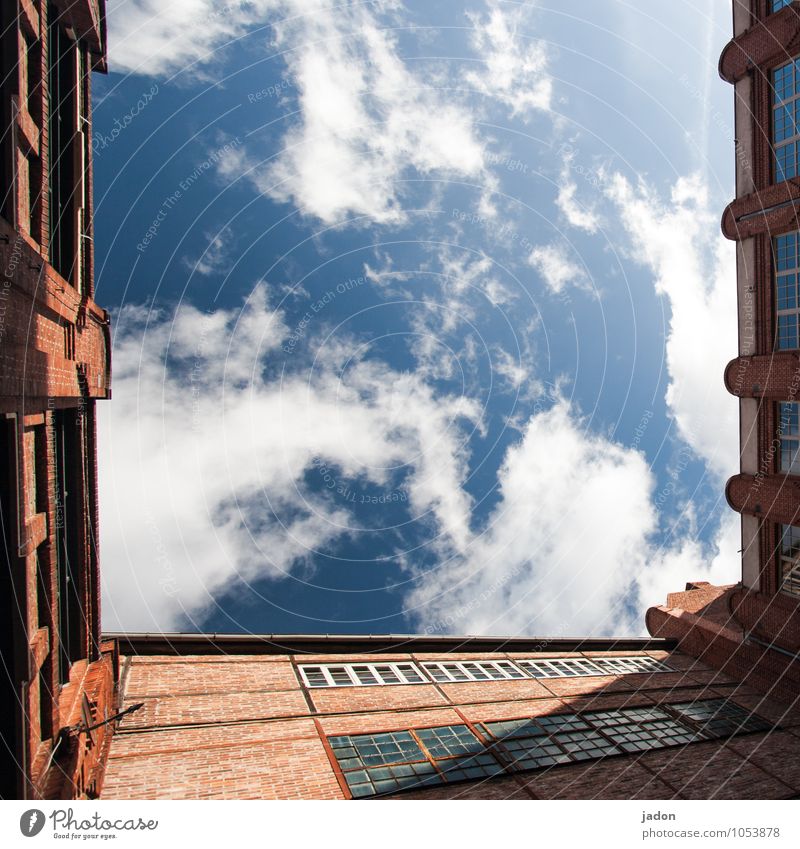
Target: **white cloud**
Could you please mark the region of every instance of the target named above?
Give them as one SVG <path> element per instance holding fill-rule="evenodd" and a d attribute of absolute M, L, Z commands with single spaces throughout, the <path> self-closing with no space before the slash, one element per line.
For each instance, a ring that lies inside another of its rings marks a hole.
<path fill-rule="evenodd" d="M 349 216 L 365 216 L 369 222 L 395 223 L 405 218 L 401 200 L 403 178 L 413 171 L 420 174 L 478 178 L 483 170 L 483 148 L 473 126 L 472 113 L 429 84 L 423 75 L 412 73 L 400 57 L 393 34 L 379 25 L 373 5 L 356 4 L 319 10 L 313 15 L 279 26 L 276 45 L 282 50 L 297 91 L 300 119 L 283 137 L 283 150 L 273 163 L 252 173 L 259 190 L 276 200 L 294 203 L 303 213 L 333 224 Z M 378 11 L 388 4 L 377 4 Z"/>
<path fill-rule="evenodd" d="M 460 633 L 596 634 L 629 630 L 633 618 L 622 613 L 638 573 L 647 567 L 648 538 L 657 524 L 651 498 L 652 480 L 644 456 L 587 432 L 562 398 L 551 409 L 530 418 L 521 441 L 509 450 L 499 473 L 500 502 L 490 516 L 485 533 L 474 538 L 465 557 L 457 558 L 421 578 L 418 589 L 408 602 L 422 627 Z"/>
<path fill-rule="evenodd" d="M 499 182 L 485 167 L 484 142 L 476 126 L 480 112 L 430 70 L 414 71 L 402 60 L 394 34 L 386 24 L 399 7 L 393 0 L 377 0 L 371 3 L 322 4 L 299 0 L 256 0 L 219 6 L 209 0 L 180 0 L 156 6 L 151 0 L 118 0 L 109 4 L 111 66 L 126 71 L 162 75 L 180 70 L 200 78 L 234 41 L 247 35 L 249 29 L 270 21 L 274 47 L 286 62 L 287 89 L 297 98 L 298 119 L 283 135 L 281 152 L 268 158 L 259 151 L 257 136 L 250 136 L 247 146 L 225 155 L 219 172 L 230 179 L 245 175 L 264 194 L 280 202 L 291 202 L 303 213 L 330 225 L 357 216 L 371 223 L 393 224 L 404 220 L 404 181 L 413 174 L 470 180 L 483 185 L 479 203 L 482 215 L 495 214 L 491 197 Z M 508 10 L 491 1 L 487 16 L 471 15 L 474 48 L 486 68 L 466 74 L 468 84 L 527 121 L 535 110 L 549 110 L 552 88 L 545 46 L 521 33 L 530 16 L 526 9 Z"/>
<path fill-rule="evenodd" d="M 686 505 L 688 521 L 678 522 L 675 537 L 667 536 L 664 546 L 657 544 L 658 517 L 653 496 L 655 479 L 641 454 L 588 432 L 564 400 L 558 400 L 552 410 L 534 415 L 524 428 L 521 442 L 509 450 L 499 476 L 501 500 L 488 520 L 486 532 L 474 538 L 465 556 L 454 558 L 434 572 L 422 575 L 409 604 L 420 628 L 454 632 L 536 633 L 549 636 L 642 632 L 642 607 L 664 603 L 667 593 L 681 588 L 687 580 L 706 580 L 716 584 L 737 581 L 740 567 L 739 516 L 726 512 L 713 539 L 704 545 L 695 538 L 691 503 Z M 719 234 L 704 185 L 698 178 L 678 179 L 667 201 L 643 182 L 635 186 L 617 173 L 605 182 L 605 195 L 613 202 L 621 230 L 628 234 L 632 256 L 652 272 L 656 291 L 668 297 L 671 315 L 666 347 L 669 382 L 666 399 L 682 437 L 709 469 L 716 487 L 738 467 L 738 435 L 735 400 L 726 393 L 722 381 L 723 367 L 736 348 L 734 251 Z M 557 250 L 540 252 L 531 258 L 554 291 L 559 291 L 574 277 Z"/>
<path fill-rule="evenodd" d="M 515 357 L 504 349 L 498 348 L 494 353 L 492 365 L 495 372 L 514 390 L 520 390 L 526 384 L 532 381 L 532 369 L 518 357 Z"/>
<path fill-rule="evenodd" d="M 584 268 L 570 259 L 564 246 L 559 244 L 546 245 L 533 248 L 528 258 L 528 262 L 540 275 L 543 281 L 552 292 L 559 294 L 568 286 L 579 288 L 590 288 L 590 282 Z"/>
<path fill-rule="evenodd" d="M 738 470 L 738 439 L 737 402 L 725 390 L 722 378 L 724 367 L 737 350 L 735 248 L 719 233 L 718 216 L 710 209 L 707 187 L 698 176 L 679 179 L 672 188 L 670 199 L 666 201 L 644 182 L 634 185 L 618 173 L 608 178 L 606 193 L 616 206 L 620 224 L 632 239 L 632 257 L 652 271 L 656 292 L 668 298 L 671 314 L 666 346 L 666 357 L 670 380 L 665 399 L 677 423 L 681 436 L 722 481 Z"/>
<path fill-rule="evenodd" d="M 201 254 L 196 260 L 184 258 L 184 265 L 194 272 L 202 276 L 214 275 L 224 270 L 229 260 L 229 247 L 235 237 L 230 227 L 226 227 L 217 234 L 205 234 L 208 244 Z"/>
<path fill-rule="evenodd" d="M 244 34 L 255 21 L 264 20 L 267 12 L 276 8 L 276 0 L 233 0 L 223 3 L 213 0 L 108 0 L 106 18 L 109 29 L 109 64 L 112 71 L 161 76 L 195 65 L 190 70 L 194 76 L 202 76 L 202 67 L 217 59 L 217 51 Z"/>
<path fill-rule="evenodd" d="M 591 171 L 575 166 L 573 153 L 564 153 L 564 148 L 570 146 L 561 146 L 564 154 L 564 160 L 560 176 L 556 201 L 556 205 L 571 226 L 591 234 L 596 233 L 600 225 L 599 217 L 594 207 L 578 199 L 578 184 L 575 178 L 576 172 L 586 182 L 595 187 L 599 184 L 597 178 Z"/>
<path fill-rule="evenodd" d="M 589 431 L 566 400 L 559 398 L 552 408 L 530 418 L 519 442 L 509 449 L 499 473 L 500 500 L 489 517 L 485 532 L 474 536 L 464 555 L 451 558 L 435 570 L 417 574 L 417 587 L 407 600 L 407 609 L 421 629 L 427 632 L 533 634 L 549 637 L 643 633 L 642 607 L 664 602 L 667 593 L 681 588 L 687 580 L 729 580 L 730 558 L 736 558 L 735 521 L 726 519 L 714 544 L 720 551 L 709 564 L 704 546 L 687 538 L 662 549 L 654 537 L 659 523 L 653 500 L 654 478 L 642 454 Z"/>
<path fill-rule="evenodd" d="M 479 422 L 479 410 L 469 399 L 436 394 L 414 374 L 396 373 L 378 361 L 351 361 L 343 379 L 340 370 L 351 349 L 333 347 L 319 355 L 313 374 L 290 374 L 281 379 L 264 370 L 264 361 L 290 334 L 282 315 L 269 309 L 262 285 L 255 289 L 246 308 L 203 313 L 186 304 L 172 318 L 136 307 L 124 309 L 116 321 L 114 403 L 100 406 L 100 496 L 103 507 L 102 535 L 105 627 L 153 631 L 177 626 L 182 615 L 199 615 L 234 577 L 278 577 L 306 562 L 307 554 L 349 534 L 348 513 L 302 481 L 317 457 L 350 479 L 386 483 L 388 467 L 404 466 L 410 507 L 448 550 L 463 551 L 469 537 L 470 498 L 461 485 L 467 469 L 466 432 Z"/>
<path fill-rule="evenodd" d="M 543 42 L 520 31 L 527 25 L 533 31 L 529 8 L 501 6 L 496 0 L 490 0 L 488 16 L 467 13 L 474 28 L 472 40 L 475 50 L 485 64 L 485 69 L 480 72 L 470 71 L 465 76 L 467 83 L 484 95 L 508 106 L 512 114 L 527 120 L 537 111 L 550 110 L 552 95 L 552 80 L 548 70 L 548 50 Z"/>

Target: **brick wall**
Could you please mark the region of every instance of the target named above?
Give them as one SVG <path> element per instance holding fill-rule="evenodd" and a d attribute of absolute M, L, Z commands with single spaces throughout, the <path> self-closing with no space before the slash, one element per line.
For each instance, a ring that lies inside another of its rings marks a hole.
<path fill-rule="evenodd" d="M 125 707 L 142 701 L 146 706 L 121 721 L 111 745 L 102 798 L 349 798 L 327 743 L 327 737 L 466 724 L 480 737 L 477 723 L 586 710 L 601 710 L 725 696 L 751 709 L 766 707 L 757 690 L 682 652 L 649 651 L 650 656 L 668 663 L 675 671 L 652 674 L 387 686 L 307 688 L 295 667 L 300 663 L 454 660 L 455 655 L 409 653 L 392 655 L 158 656 L 124 658 L 122 668 Z M 644 756 L 619 756 L 585 765 L 572 765 L 398 794 L 397 798 L 700 798 L 738 794 L 781 798 L 800 791 L 800 785 L 786 771 L 779 776 L 720 743 L 704 743 Z M 775 717 L 780 716 L 792 746 L 800 746 L 800 718 L 769 702 Z M 520 659 L 533 653 L 461 654 L 459 659 Z M 570 653 L 572 657 L 605 656 L 604 652 Z"/>
<path fill-rule="evenodd" d="M 0 410 L 4 420 L 2 462 L 13 470 L 0 495 L 12 521 L 4 522 L 4 569 L 14 576 L 4 639 L 13 676 L 3 685 L 13 689 L 15 705 L 22 701 L 16 721 L 3 720 L 2 732 L 13 752 L 3 747 L 3 771 L 17 773 L 16 796 L 69 798 L 99 793 L 110 725 L 87 734 L 81 727 L 114 715 L 116 675 L 113 646 L 99 649 L 99 582 L 96 551 L 97 511 L 95 400 L 110 397 L 110 343 L 108 314 L 94 302 L 91 208 L 91 162 L 84 177 L 89 194 L 75 208 L 77 256 L 68 280 L 54 268 L 50 200 L 50 111 L 52 107 L 48 62 L 49 14 L 59 15 L 60 30 L 78 33 L 83 75 L 75 84 L 88 99 L 90 68 L 103 62 L 99 17 L 105 4 L 81 0 L 49 4 L 43 0 L 21 0 L 18 4 L 3 4 L 0 94 L 4 122 L 0 151 L 6 184 L 0 209 Z M 61 662 L 64 628 L 58 599 L 65 594 L 58 540 L 62 524 L 75 544 L 71 549 L 71 585 L 79 606 L 80 634 L 73 642 L 72 664 Z M 56 442 L 59 433 L 67 433 L 76 447 L 69 466 L 69 512 L 57 490 Z M 69 144 L 87 139 L 77 133 Z M 73 187 L 61 186 L 68 197 Z"/>

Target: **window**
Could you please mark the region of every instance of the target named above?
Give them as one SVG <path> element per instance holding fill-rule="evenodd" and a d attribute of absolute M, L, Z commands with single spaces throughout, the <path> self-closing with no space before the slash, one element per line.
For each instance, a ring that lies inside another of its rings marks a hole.
<path fill-rule="evenodd" d="M 82 443 L 83 431 L 81 413 L 76 409 L 57 410 L 54 423 L 55 483 L 55 558 L 58 592 L 58 633 L 60 649 L 60 679 L 62 684 L 68 683 L 71 664 L 85 657 L 88 650 L 87 630 L 90 620 L 84 601 L 88 598 L 86 562 L 81 537 L 81 529 L 85 521 L 87 508 L 83 482 L 84 464 L 86 457 Z"/>
<path fill-rule="evenodd" d="M 522 660 L 517 664 L 530 675 L 536 678 L 569 677 L 599 675 L 603 674 L 599 667 L 589 661 L 567 660 Z"/>
<path fill-rule="evenodd" d="M 496 752 L 514 772 L 596 759 L 611 755 L 640 752 L 701 741 L 721 736 L 767 730 L 770 726 L 758 717 L 723 698 L 711 701 L 591 712 L 580 714 L 560 714 L 518 720 L 484 723 L 479 728 L 497 742 Z"/>
<path fill-rule="evenodd" d="M 350 790 L 355 799 L 457 781 L 491 778 L 502 773 L 526 771 L 600 759 L 609 756 L 642 752 L 740 734 L 767 731 L 771 726 L 756 715 L 723 698 L 704 701 L 553 715 L 482 723 L 477 727 L 488 742 L 484 744 L 465 724 L 368 735 L 329 737 L 328 742 Z"/>
<path fill-rule="evenodd" d="M 535 678 L 594 676 L 598 675 L 664 672 L 672 671 L 670 667 L 647 656 L 639 657 L 611 658 L 598 658 L 590 660 L 578 659 L 548 660 L 524 660 L 518 662 L 519 667 Z"/>
<path fill-rule="evenodd" d="M 602 730 L 606 735 L 623 753 L 634 753 L 676 745 L 682 745 L 703 739 L 696 731 L 687 727 L 660 708 L 635 708 L 591 713 L 588 718 L 592 725 Z"/>
<path fill-rule="evenodd" d="M 604 674 L 624 674 L 669 672 L 673 671 L 669 666 L 647 656 L 640 657 L 604 658 L 595 659 L 594 663 L 603 670 Z"/>
<path fill-rule="evenodd" d="M 410 663 L 379 663 L 377 664 L 346 664 L 304 665 L 299 667 L 304 683 L 309 687 L 372 686 L 383 685 L 395 685 L 428 683 L 415 665 Z"/>
<path fill-rule="evenodd" d="M 465 725 L 457 725 L 369 735 L 330 737 L 328 741 L 354 799 L 462 780 L 486 778 L 502 773 L 502 766 Z"/>
<path fill-rule="evenodd" d="M 447 683 L 515 680 L 529 678 L 549 678 L 665 672 L 673 671 L 668 665 L 647 656 L 586 659 L 577 658 L 538 660 L 524 660 L 514 663 L 504 660 L 424 662 L 421 668 L 412 663 L 356 664 L 304 664 L 299 667 L 303 682 L 310 688 L 415 684 L 434 682 Z"/>
<path fill-rule="evenodd" d="M 780 555 L 780 568 L 781 591 L 793 595 L 800 595 L 800 527 L 785 525 L 781 525 Z"/>
<path fill-rule="evenodd" d="M 697 725 L 706 737 L 715 738 L 726 737 L 741 733 L 763 732 L 772 727 L 759 717 L 730 701 L 721 699 L 690 703 L 679 703 L 670 705 L 671 709 L 679 716 Z"/>
<path fill-rule="evenodd" d="M 49 118 L 48 135 L 50 167 L 49 234 L 51 264 L 61 276 L 77 288 L 81 288 L 83 267 L 84 211 L 86 204 L 85 172 L 90 158 L 87 151 L 88 104 L 84 87 L 86 70 L 83 52 L 65 27 L 63 17 L 52 4 L 49 9 L 48 38 L 49 98 Z"/>
<path fill-rule="evenodd" d="M 503 680 L 525 678 L 525 674 L 508 661 L 472 661 L 468 662 L 455 662 L 427 663 L 423 664 L 425 671 L 437 682 L 444 683 L 470 681 Z"/>
<path fill-rule="evenodd" d="M 774 182 L 781 182 L 798 175 L 798 147 L 800 136 L 798 129 L 800 122 L 800 102 L 797 97 L 800 92 L 800 59 L 796 59 L 778 68 L 773 71 L 773 131 L 772 140 L 775 162 Z"/>
<path fill-rule="evenodd" d="M 784 7 L 789 5 L 793 0 L 771 0 L 771 10 L 773 14 L 778 11 Z"/>
<path fill-rule="evenodd" d="M 798 343 L 798 292 L 797 288 L 798 278 L 798 232 L 793 232 L 774 238 L 773 243 L 773 260 L 775 283 L 776 321 L 776 348 L 781 349 L 794 349 L 800 347 Z"/>
<path fill-rule="evenodd" d="M 780 471 L 790 474 L 800 474 L 800 406 L 796 403 L 779 403 L 778 408 L 779 417 L 778 434 L 780 442 Z"/>

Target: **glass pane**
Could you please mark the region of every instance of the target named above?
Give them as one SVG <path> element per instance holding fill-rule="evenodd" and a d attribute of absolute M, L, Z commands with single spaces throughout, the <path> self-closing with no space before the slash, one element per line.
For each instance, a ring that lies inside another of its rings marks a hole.
<path fill-rule="evenodd" d="M 499 661 L 496 665 L 505 673 L 507 677 L 514 678 L 525 678 L 524 674 L 510 663 L 505 661 Z"/>
<path fill-rule="evenodd" d="M 425 681 L 422 677 L 411 664 L 398 664 L 397 668 L 403 675 L 407 682 L 412 683 L 421 683 Z"/>
<path fill-rule="evenodd" d="M 383 665 L 374 667 L 384 684 L 394 684 L 401 683 L 399 678 L 390 666 Z"/>
<path fill-rule="evenodd" d="M 779 349 L 793 349 L 798 347 L 797 340 L 797 315 L 778 315 L 778 338 L 777 343 Z"/>
<path fill-rule="evenodd" d="M 333 680 L 336 685 L 348 685 L 353 683 L 347 668 L 343 666 L 332 666 L 327 668 Z"/>
<path fill-rule="evenodd" d="M 490 676 L 487 673 L 482 667 L 475 663 L 464 663 L 463 668 L 470 676 L 476 680 L 488 680 Z"/>
<path fill-rule="evenodd" d="M 375 685 L 379 683 L 378 680 L 372 672 L 367 666 L 353 666 L 352 668 L 359 682 L 366 685 Z"/>
<path fill-rule="evenodd" d="M 438 664 L 426 664 L 425 668 L 436 682 L 447 682 L 450 680 L 448 675 L 440 668 Z"/>
<path fill-rule="evenodd" d="M 323 687 L 328 686 L 327 681 L 319 667 L 303 667 L 303 671 L 310 687 Z"/>
<path fill-rule="evenodd" d="M 442 664 L 442 665 L 451 678 L 457 681 L 464 681 L 469 680 L 469 676 L 454 664 Z"/>

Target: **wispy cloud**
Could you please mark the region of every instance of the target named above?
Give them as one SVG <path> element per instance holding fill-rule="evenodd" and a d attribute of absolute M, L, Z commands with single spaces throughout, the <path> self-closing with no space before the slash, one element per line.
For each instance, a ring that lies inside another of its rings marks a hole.
<path fill-rule="evenodd" d="M 550 75 L 548 50 L 544 42 L 533 34 L 535 30 L 530 5 L 513 6 L 490 0 L 487 14 L 468 13 L 468 17 L 473 26 L 472 44 L 485 67 L 480 71 L 470 71 L 465 76 L 467 83 L 494 102 L 504 103 L 513 115 L 528 120 L 538 111 L 548 111 L 551 106 L 553 83 Z"/>
<path fill-rule="evenodd" d="M 100 408 L 100 496 L 104 506 L 102 530 L 106 627 L 151 630 L 174 628 L 185 617 L 200 617 L 231 579 L 278 578 L 308 561 L 312 554 L 350 533 L 350 512 L 304 481 L 317 457 L 350 479 L 386 484 L 390 474 L 401 474 L 411 512 L 448 549 L 462 551 L 469 537 L 470 498 L 461 485 L 467 474 L 466 434 L 480 423 L 480 410 L 470 399 L 433 392 L 417 375 L 397 372 L 381 361 L 348 361 L 351 347 L 334 346 L 317 358 L 312 376 L 299 369 L 280 378 L 264 366 L 290 333 L 282 314 L 270 309 L 263 286 L 258 286 L 244 308 L 203 312 L 184 304 L 172 316 L 138 307 L 125 308 L 116 320 L 114 404 Z"/>
<path fill-rule="evenodd" d="M 570 258 L 564 245 L 558 244 L 552 244 L 534 248 L 528 258 L 528 263 L 536 270 L 547 287 L 556 294 L 560 293 L 568 287 L 581 288 L 590 288 L 590 281 L 584 268 Z"/>

